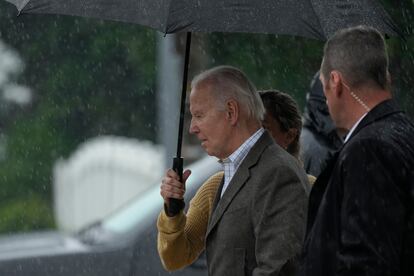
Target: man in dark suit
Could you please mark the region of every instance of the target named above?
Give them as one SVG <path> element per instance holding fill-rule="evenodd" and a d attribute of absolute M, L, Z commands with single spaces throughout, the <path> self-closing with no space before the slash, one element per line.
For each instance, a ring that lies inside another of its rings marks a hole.
<path fill-rule="evenodd" d="M 384 39 L 378 31 L 369 27 L 359 26 L 338 31 L 325 45 L 320 77 L 322 82 L 330 114 L 336 126 L 349 130 L 342 147 L 316 181 L 311 192 L 309 205 L 307 230 L 302 259 L 301 275 L 323 276 L 328 275 L 414 275 L 414 266 L 410 263 L 414 258 L 414 126 L 392 99 L 388 69 L 388 60 Z"/>
<path fill-rule="evenodd" d="M 247 77 L 238 69 L 227 66 L 220 66 L 202 73 L 193 79 L 190 97 L 190 109 L 192 117 L 190 131 L 201 141 L 201 145 L 208 154 L 219 158 L 224 170 L 224 177 L 217 191 L 205 235 L 206 252 L 209 275 L 292 275 L 294 259 L 299 252 L 302 244 L 305 225 L 307 176 L 297 160 L 275 143 L 269 134 L 261 126 L 265 110 L 259 95 Z M 182 185 L 173 171 L 168 171 L 162 183 L 180 189 Z M 173 193 L 163 190 L 163 198 L 174 197 Z M 189 176 L 189 172 L 184 172 L 183 177 L 184 181 Z"/>

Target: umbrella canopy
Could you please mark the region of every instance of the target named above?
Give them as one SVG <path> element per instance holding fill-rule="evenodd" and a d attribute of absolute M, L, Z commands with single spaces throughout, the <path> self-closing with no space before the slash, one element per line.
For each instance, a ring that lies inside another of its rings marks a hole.
<path fill-rule="evenodd" d="M 253 33 L 286 34 L 318 39 L 325 39 L 341 28 L 362 24 L 373 26 L 385 33 L 396 36 L 398 30 L 381 5 L 378 0 L 351 0 L 343 1 L 321 0 L 200 0 L 79 0 L 6 0 L 16 6 L 20 13 L 39 13 L 62 14 L 104 19 L 134 23 L 150 27 L 165 33 L 188 32 L 242 32 Z"/>

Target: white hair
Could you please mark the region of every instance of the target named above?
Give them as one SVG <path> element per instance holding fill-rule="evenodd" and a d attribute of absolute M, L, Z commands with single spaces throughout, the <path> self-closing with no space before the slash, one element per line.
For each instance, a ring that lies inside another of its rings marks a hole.
<path fill-rule="evenodd" d="M 220 106 L 218 108 L 224 109 L 226 101 L 232 98 L 238 102 L 242 108 L 246 111 L 249 118 L 253 118 L 257 120 L 262 121 L 265 113 L 265 109 L 259 94 L 252 83 L 242 71 L 234 67 L 225 65 L 215 67 L 201 73 L 192 79 L 191 87 L 194 88 L 198 86 L 207 84 L 212 90 L 217 101 Z"/>

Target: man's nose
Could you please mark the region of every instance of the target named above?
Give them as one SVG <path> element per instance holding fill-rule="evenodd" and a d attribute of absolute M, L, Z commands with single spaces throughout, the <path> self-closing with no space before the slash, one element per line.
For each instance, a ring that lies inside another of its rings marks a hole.
<path fill-rule="evenodd" d="M 190 134 L 194 134 L 197 133 L 198 129 L 198 128 L 195 123 L 193 119 L 191 119 L 189 131 Z"/>

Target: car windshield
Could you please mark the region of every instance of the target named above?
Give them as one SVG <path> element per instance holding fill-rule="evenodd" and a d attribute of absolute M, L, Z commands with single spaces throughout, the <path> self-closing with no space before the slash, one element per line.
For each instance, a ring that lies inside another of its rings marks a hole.
<path fill-rule="evenodd" d="M 109 231 L 121 234 L 129 231 L 138 224 L 142 221 L 145 221 L 150 213 L 153 214 L 155 210 L 161 210 L 163 202 L 159 193 L 159 187 L 149 189 L 145 194 L 138 197 L 130 202 L 124 207 L 119 210 L 107 218 L 102 221 L 101 226 Z"/>

